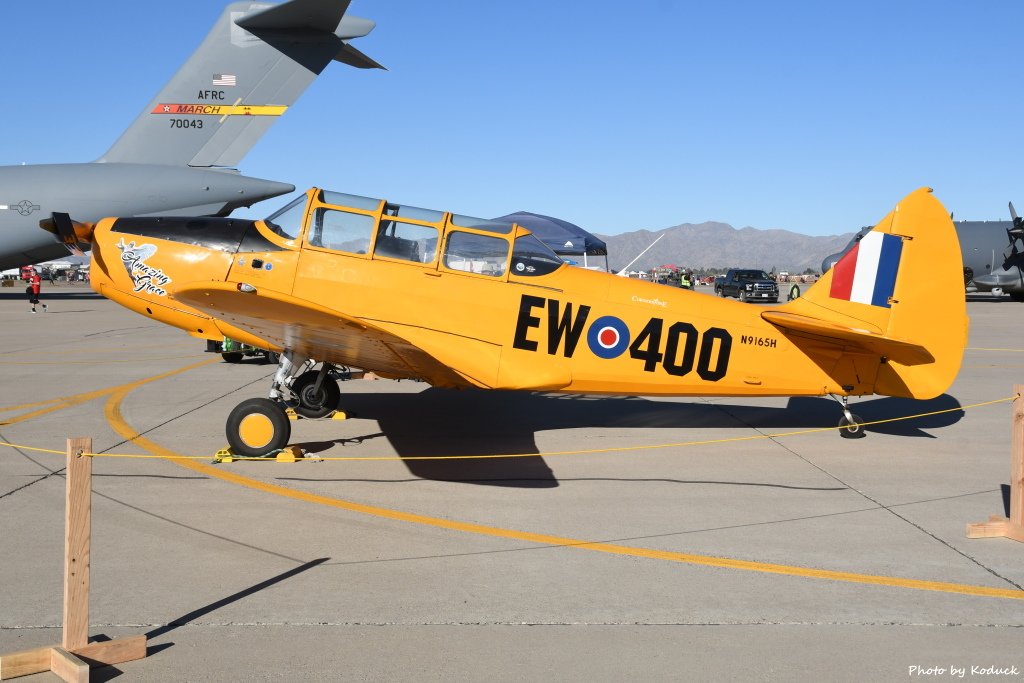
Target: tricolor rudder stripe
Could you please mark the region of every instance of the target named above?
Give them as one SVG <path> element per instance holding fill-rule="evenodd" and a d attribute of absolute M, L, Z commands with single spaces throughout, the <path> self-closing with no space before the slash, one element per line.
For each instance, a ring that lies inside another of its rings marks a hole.
<path fill-rule="evenodd" d="M 893 294 L 902 251 L 902 237 L 877 231 L 870 231 L 834 266 L 830 294 L 831 298 L 889 308 L 889 301 Z"/>

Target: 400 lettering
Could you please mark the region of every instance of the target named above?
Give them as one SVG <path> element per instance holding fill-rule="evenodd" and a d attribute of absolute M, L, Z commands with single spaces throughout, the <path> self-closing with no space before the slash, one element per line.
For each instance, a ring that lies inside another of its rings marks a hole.
<path fill-rule="evenodd" d="M 644 361 L 644 371 L 653 373 L 660 364 L 668 374 L 682 377 L 693 371 L 696 362 L 697 374 L 704 380 L 713 382 L 722 379 L 727 371 L 731 353 L 732 337 L 725 329 L 713 327 L 701 334 L 691 323 L 675 322 L 664 332 L 664 321 L 654 317 L 648 323 L 629 347 L 630 357 Z M 666 340 L 662 346 L 662 337 Z"/>
<path fill-rule="evenodd" d="M 182 119 L 172 118 L 170 121 L 170 128 L 187 129 L 187 128 L 202 129 L 203 127 L 203 121 L 199 119 Z"/>
<path fill-rule="evenodd" d="M 643 371 L 654 372 L 660 366 L 670 375 L 681 377 L 695 371 L 704 381 L 715 382 L 724 377 L 728 369 L 733 339 L 727 330 L 713 326 L 702 333 L 689 322 L 674 322 L 666 328 L 665 320 L 658 318 L 650 319 L 634 340 L 627 324 L 620 318 L 606 315 L 590 321 L 591 307 L 523 294 L 521 299 L 512 346 L 523 351 L 537 352 L 545 336 L 548 355 L 562 355 L 567 358 L 573 357 L 582 338 L 586 338 L 586 345 L 597 358 L 608 360 L 617 358 L 628 352 L 631 358 L 643 361 Z"/>

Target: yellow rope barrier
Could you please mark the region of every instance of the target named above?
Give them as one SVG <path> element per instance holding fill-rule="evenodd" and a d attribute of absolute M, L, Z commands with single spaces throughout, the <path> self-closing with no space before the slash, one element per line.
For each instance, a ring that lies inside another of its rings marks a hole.
<path fill-rule="evenodd" d="M 537 453 L 491 454 L 449 456 L 347 456 L 327 457 L 315 456 L 318 461 L 374 461 L 473 460 L 580 455 L 675 448 L 780 438 L 839 430 L 845 428 L 837 426 L 794 431 L 706 440 L 635 446 L 626 446 L 595 449 Z M 1015 400 L 1018 396 L 1014 396 L 952 408 L 905 416 L 860 423 L 861 427 L 918 419 L 942 414 L 967 410 Z M 85 453 L 86 457 L 120 458 L 133 459 L 208 460 L 212 456 L 166 456 L 146 454 Z M 37 448 L 0 441 L 0 445 L 26 450 L 64 455 L 65 451 Z M 233 456 L 231 459 L 276 462 L 273 458 Z"/>
<path fill-rule="evenodd" d="M 25 450 L 56 454 L 65 454 L 65 451 L 60 451 L 56 450 L 39 448 L 5 442 L 0 442 L 0 446 L 7 446 L 21 450 Z"/>

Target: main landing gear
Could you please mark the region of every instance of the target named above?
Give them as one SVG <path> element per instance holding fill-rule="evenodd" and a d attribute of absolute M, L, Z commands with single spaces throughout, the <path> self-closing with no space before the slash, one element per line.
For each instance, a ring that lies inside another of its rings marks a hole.
<path fill-rule="evenodd" d="M 848 406 L 848 396 L 842 396 L 840 400 L 843 412 L 843 417 L 841 417 L 838 424 L 840 436 L 844 438 L 862 438 L 867 435 L 863 427 L 864 420 L 859 416 L 851 412 Z"/>
<path fill-rule="evenodd" d="M 314 370 L 317 361 L 287 350 L 281 354 L 268 399 L 256 398 L 243 401 L 230 413 L 226 425 L 226 435 L 231 450 L 241 456 L 259 457 L 284 448 L 290 438 L 292 428 L 285 408 L 292 407 L 297 415 L 309 418 L 325 417 L 337 409 L 340 393 L 338 379 L 348 378 L 346 374 L 328 363 L 321 364 L 319 370 Z"/>

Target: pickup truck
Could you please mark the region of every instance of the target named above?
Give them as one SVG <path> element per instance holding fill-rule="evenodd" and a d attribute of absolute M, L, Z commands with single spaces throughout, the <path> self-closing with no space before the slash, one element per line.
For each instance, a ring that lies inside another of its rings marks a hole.
<path fill-rule="evenodd" d="M 741 302 L 752 301 L 758 301 L 777 302 L 779 295 L 778 285 L 764 271 L 749 269 L 730 269 L 720 281 L 716 280 L 715 291 L 720 297 L 737 297 Z"/>

